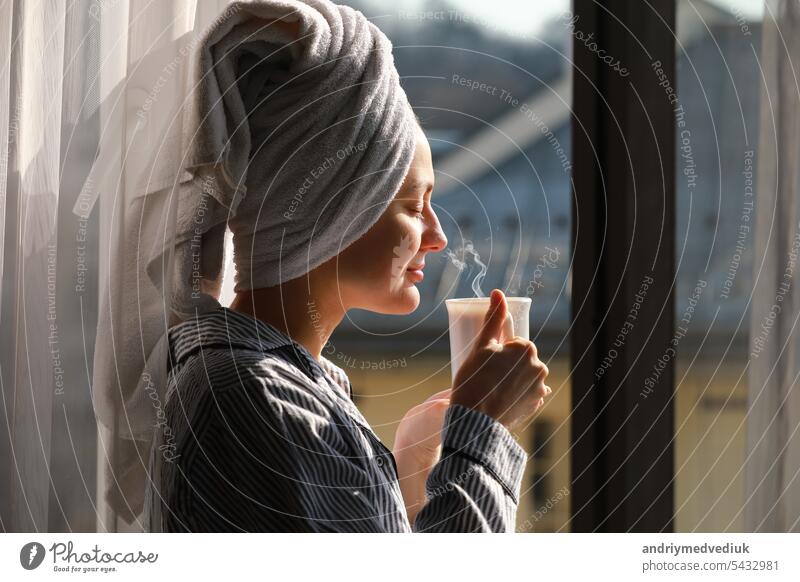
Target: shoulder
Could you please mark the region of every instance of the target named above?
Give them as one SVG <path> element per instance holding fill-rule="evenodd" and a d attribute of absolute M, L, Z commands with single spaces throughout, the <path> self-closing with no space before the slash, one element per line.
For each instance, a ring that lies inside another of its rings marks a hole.
<path fill-rule="evenodd" d="M 329 416 L 329 409 L 319 397 L 320 387 L 305 373 L 294 359 L 282 349 L 266 352 L 244 349 L 213 348 L 204 350 L 187 358 L 175 379 L 177 391 L 198 391 L 197 397 L 203 401 L 213 400 L 221 413 L 226 413 L 228 408 L 244 406 L 263 408 L 272 414 L 282 414 L 287 411 L 302 410 L 318 416 Z"/>
<path fill-rule="evenodd" d="M 192 439 L 204 450 L 211 441 L 216 452 L 211 456 L 228 455 L 237 456 L 243 451 L 261 451 L 259 458 L 272 458 L 275 450 L 298 446 L 305 451 L 327 450 L 348 451 L 348 441 L 343 435 L 340 417 L 334 409 L 333 403 L 322 395 L 323 390 L 331 388 L 318 386 L 296 364 L 277 353 L 235 352 L 228 350 L 215 349 L 205 351 L 205 364 L 187 360 L 189 374 L 182 379 L 180 388 L 194 395 L 192 405 L 187 407 L 182 398 L 171 399 L 168 416 L 185 416 L 183 435 L 192 433 Z M 192 442 L 187 450 L 191 451 L 197 445 Z"/>

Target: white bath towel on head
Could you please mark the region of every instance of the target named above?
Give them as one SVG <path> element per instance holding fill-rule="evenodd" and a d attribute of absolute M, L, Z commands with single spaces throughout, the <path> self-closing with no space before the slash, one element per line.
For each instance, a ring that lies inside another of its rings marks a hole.
<path fill-rule="evenodd" d="M 199 65 L 196 69 L 188 127 L 197 131 L 188 137 L 186 166 L 193 174 L 192 182 L 182 188 L 177 239 L 188 241 L 201 229 L 208 232 L 227 221 L 233 233 L 237 290 L 272 286 L 302 275 L 333 256 L 365 233 L 381 214 L 400 185 L 410 163 L 415 143 L 415 119 L 394 67 L 390 41 L 358 11 L 323 0 L 235 2 L 207 31 L 201 46 Z M 216 232 L 211 247 L 202 249 L 203 262 L 211 268 L 202 277 L 214 281 L 223 262 Z M 176 308 L 186 315 L 194 313 L 196 293 L 185 296 L 186 286 L 176 288 Z M 191 280 L 198 259 L 182 260 L 183 270 L 178 281 Z"/>
<path fill-rule="evenodd" d="M 160 156 L 156 148 L 145 172 L 138 172 L 137 204 L 141 204 L 140 227 L 126 221 L 125 234 L 144 238 L 124 241 L 126 261 L 138 265 L 136 286 L 142 286 L 135 301 L 114 302 L 112 290 L 107 293 L 108 309 L 101 309 L 95 360 L 93 401 L 100 421 L 131 444 L 118 447 L 113 463 L 119 491 L 108 492 L 108 500 L 130 520 L 139 512 L 146 469 L 142 462 L 159 421 L 157 403 L 165 402 L 166 332 L 171 313 L 182 320 L 218 306 L 218 292 L 223 272 L 225 225 L 233 231 L 236 290 L 273 286 L 301 276 L 332 257 L 363 235 L 377 220 L 397 192 L 410 165 L 415 143 L 416 122 L 394 66 L 389 39 L 359 11 L 324 0 L 256 0 L 230 3 L 197 38 L 185 68 L 180 60 L 174 75 L 185 74 L 186 84 L 180 115 L 182 159 L 177 164 L 173 156 Z M 122 283 L 111 279 L 101 283 L 109 289 Z"/>

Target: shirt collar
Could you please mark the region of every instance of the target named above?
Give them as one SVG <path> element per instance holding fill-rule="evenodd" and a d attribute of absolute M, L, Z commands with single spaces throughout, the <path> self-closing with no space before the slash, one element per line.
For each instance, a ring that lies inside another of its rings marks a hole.
<path fill-rule="evenodd" d="M 179 365 L 190 355 L 202 349 L 217 348 L 232 349 L 236 348 L 267 352 L 286 346 L 293 346 L 301 355 L 306 372 L 312 380 L 317 380 L 323 372 L 312 356 L 304 346 L 294 341 L 272 325 L 247 314 L 223 306 L 198 315 L 171 328 L 169 334 L 171 367 Z"/>
<path fill-rule="evenodd" d="M 292 346 L 305 373 L 314 381 L 318 381 L 327 376 L 352 400 L 352 387 L 344 371 L 322 356 L 319 363 L 303 345 L 293 340 L 283 332 L 272 325 L 247 314 L 222 306 L 178 324 L 169 330 L 170 362 L 169 369 L 180 364 L 190 355 L 202 349 L 216 348 L 256 350 L 265 353 L 283 347 Z"/>

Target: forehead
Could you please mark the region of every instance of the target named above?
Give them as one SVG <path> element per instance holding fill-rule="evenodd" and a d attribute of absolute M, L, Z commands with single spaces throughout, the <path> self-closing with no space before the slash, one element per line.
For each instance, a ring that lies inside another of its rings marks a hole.
<path fill-rule="evenodd" d="M 434 175 L 432 164 L 430 148 L 427 139 L 419 127 L 417 133 L 417 140 L 413 157 L 408 171 L 404 181 L 404 186 L 409 189 L 420 189 L 425 190 L 433 185 Z"/>

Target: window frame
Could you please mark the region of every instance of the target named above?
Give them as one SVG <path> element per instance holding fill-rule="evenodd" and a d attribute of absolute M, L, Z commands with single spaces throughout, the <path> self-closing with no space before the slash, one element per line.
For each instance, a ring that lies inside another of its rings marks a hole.
<path fill-rule="evenodd" d="M 675 91 L 675 38 L 676 0 L 664 0 L 657 3 L 616 0 L 573 0 L 573 94 L 572 135 L 573 159 L 571 324 L 570 329 L 572 375 L 571 390 L 570 462 L 571 467 L 570 530 L 576 532 L 671 532 L 674 528 L 674 358 L 666 364 L 654 389 L 644 397 L 642 390 L 653 366 L 668 347 L 674 331 L 675 239 L 675 143 L 673 106 L 655 74 L 656 60 Z M 603 49 L 625 68 L 627 76 L 602 60 L 597 52 Z M 620 346 L 614 347 L 623 328 L 626 332 Z M 630 317 L 633 304 L 639 304 L 634 321 Z M 652 279 L 642 300 L 642 287 Z"/>

